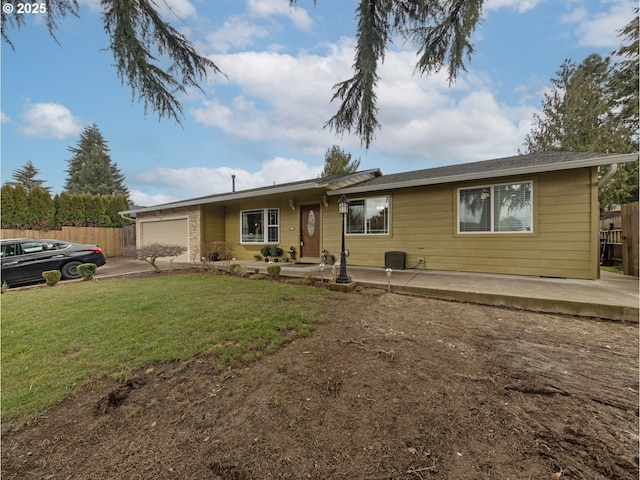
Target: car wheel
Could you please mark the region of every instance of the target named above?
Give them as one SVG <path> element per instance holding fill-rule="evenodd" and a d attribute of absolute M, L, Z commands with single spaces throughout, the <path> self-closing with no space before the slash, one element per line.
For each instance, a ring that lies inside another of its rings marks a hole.
<path fill-rule="evenodd" d="M 65 264 L 61 269 L 61 274 L 64 279 L 75 279 L 80 278 L 80 274 L 76 268 L 82 263 L 78 261 L 73 261 Z"/>

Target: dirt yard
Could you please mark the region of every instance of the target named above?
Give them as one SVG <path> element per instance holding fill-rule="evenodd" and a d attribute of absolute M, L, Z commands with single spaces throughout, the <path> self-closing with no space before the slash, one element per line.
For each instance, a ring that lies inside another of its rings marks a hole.
<path fill-rule="evenodd" d="M 296 340 L 280 352 L 255 363 L 222 372 L 213 370 L 211 358 L 198 358 L 187 364 L 156 364 L 123 383 L 98 378 L 87 389 L 18 431 L 5 424 L 2 441 L 2 480 L 25 479 L 390 479 L 638 479 L 638 452 L 638 326 L 445 302 L 373 291 L 345 294 L 327 306 L 334 318 L 309 337 Z"/>

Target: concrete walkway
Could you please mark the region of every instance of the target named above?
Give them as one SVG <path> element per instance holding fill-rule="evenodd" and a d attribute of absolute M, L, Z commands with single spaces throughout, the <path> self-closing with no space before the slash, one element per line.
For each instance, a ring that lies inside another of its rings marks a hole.
<path fill-rule="evenodd" d="M 639 323 L 639 279 L 603 271 L 599 280 L 563 279 L 508 275 L 486 274 L 423 270 L 393 270 L 389 278 L 384 268 L 347 266 L 347 272 L 356 286 L 387 289 L 397 293 L 421 295 L 429 297 L 542 312 L 574 315 Z M 96 278 L 151 270 L 147 263 L 134 259 L 114 258 L 98 270 Z M 332 277 L 332 266 L 326 266 L 322 272 L 319 265 L 280 263 L 282 276 L 315 278 L 330 282 Z M 268 265 L 263 262 L 239 261 L 243 268 L 250 272 L 266 273 Z M 200 264 L 179 264 L 175 268 L 201 266 Z M 169 268 L 169 263 L 159 261 L 161 268 Z M 216 266 L 222 266 L 223 262 L 216 262 Z"/>

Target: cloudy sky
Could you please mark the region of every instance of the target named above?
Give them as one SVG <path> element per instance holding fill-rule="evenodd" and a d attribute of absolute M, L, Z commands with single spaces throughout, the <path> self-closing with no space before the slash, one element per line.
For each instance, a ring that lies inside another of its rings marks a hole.
<path fill-rule="evenodd" d="M 606 56 L 621 45 L 617 32 L 631 20 L 636 2 L 628 0 L 486 0 L 481 21 L 472 39 L 476 53 L 456 82 L 450 85 L 445 72 L 428 77 L 415 74 L 416 50 L 398 41 L 391 46 L 379 71 L 378 103 L 381 128 L 370 150 L 362 149 L 358 137 L 338 137 L 322 127 L 339 106 L 331 101 L 332 85 L 352 76 L 357 1 L 351 0 L 299 0 L 293 10 L 287 0 L 156 0 L 163 14 L 227 75 L 211 75 L 201 91 L 194 90 L 181 97 L 185 114 L 182 126 L 148 111 L 133 97 L 130 89 L 118 80 L 98 9 L 93 0 L 81 0 L 80 16 L 63 19 L 54 42 L 37 12 L 26 16 L 24 28 L 8 32 L 16 50 L 3 43 L 1 49 L 1 182 L 10 181 L 12 172 L 30 160 L 55 194 L 63 190 L 71 147 L 76 146 L 83 128 L 95 122 L 108 143 L 112 160 L 121 169 L 136 205 L 152 205 L 180 199 L 230 191 L 232 173 L 238 190 L 316 177 L 323 167 L 325 152 L 334 144 L 361 161 L 361 169 L 376 168 L 391 173 L 514 155 L 522 148 L 525 135 L 530 132 L 532 119 L 562 62 L 568 58 L 578 63 L 593 52 Z"/>

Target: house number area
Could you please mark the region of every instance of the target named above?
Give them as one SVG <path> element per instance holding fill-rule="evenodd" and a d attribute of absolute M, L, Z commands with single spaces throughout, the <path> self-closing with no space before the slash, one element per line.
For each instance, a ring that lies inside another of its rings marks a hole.
<path fill-rule="evenodd" d="M 2 8 L 3 13 L 8 14 L 14 13 L 17 14 L 43 14 L 47 12 L 47 4 L 44 2 L 38 3 L 35 2 L 31 3 L 3 3 Z"/>

